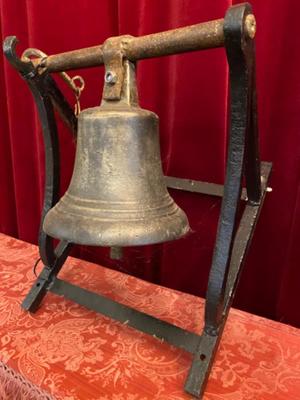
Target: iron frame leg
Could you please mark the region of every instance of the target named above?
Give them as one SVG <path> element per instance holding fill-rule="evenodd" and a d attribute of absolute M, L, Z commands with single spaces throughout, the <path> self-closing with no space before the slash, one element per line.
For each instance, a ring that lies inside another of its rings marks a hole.
<path fill-rule="evenodd" d="M 264 198 L 264 191 L 261 185 L 261 174 L 259 157 L 255 81 L 255 55 L 254 42 L 246 36 L 243 29 L 246 17 L 252 12 L 251 5 L 247 4 L 230 7 L 224 19 L 224 25 L 225 47 L 229 66 L 230 84 L 230 119 L 228 156 L 223 198 L 212 264 L 209 277 L 205 308 L 205 322 L 204 331 L 195 353 L 185 386 L 187 392 L 198 397 L 202 396 L 229 311 L 240 272 L 241 262 L 233 268 L 234 252 L 238 250 L 237 242 L 245 253 L 252 236 L 248 235 L 246 243 L 238 236 L 243 236 L 240 229 L 244 223 L 243 218 L 238 228 L 237 217 L 242 188 L 241 187 L 243 175 L 245 175 L 248 201 L 245 211 L 249 212 L 249 207 L 252 207 L 253 222 L 257 217 L 257 211 Z M 252 225 L 250 224 L 249 228 L 252 233 Z"/>
<path fill-rule="evenodd" d="M 35 312 L 38 308 L 41 302 L 46 295 L 49 287 L 63 266 L 65 261 L 67 258 L 72 247 L 70 243 L 61 240 L 55 249 L 55 256 L 56 258 L 54 263 L 50 268 L 45 264 L 43 268 L 37 279 L 22 303 L 21 306 L 24 309 L 31 312 Z"/>
<path fill-rule="evenodd" d="M 241 275 L 242 269 L 254 232 L 266 195 L 272 167 L 271 163 L 262 162 L 261 189 L 261 197 L 257 204 L 252 204 L 248 201 L 246 205 L 235 236 L 229 268 L 225 283 L 225 291 L 222 316 L 221 320 L 215 332 L 207 331 L 205 326 L 194 353 L 194 358 L 185 383 L 185 390 L 192 395 L 201 398 L 204 392 L 207 382 L 222 335 L 234 297 L 236 288 L 238 284 Z"/>
<path fill-rule="evenodd" d="M 54 248 L 53 238 L 47 235 L 42 228 L 44 218 L 46 214 L 57 202 L 59 198 L 60 174 L 60 168 L 59 145 L 57 128 L 54 111 L 54 107 L 66 123 L 75 138 L 77 129 L 77 120 L 70 106 L 59 89 L 51 76 L 47 73 L 39 74 L 31 63 L 22 61 L 16 54 L 16 49 L 17 41 L 16 37 L 10 37 L 5 40 L 3 48 L 6 57 L 27 83 L 32 93 L 36 103 L 42 127 L 43 136 L 45 151 L 45 183 L 44 200 L 39 235 L 39 251 L 44 267 L 38 278 L 23 302 L 22 307 L 26 310 L 33 312 L 37 309 L 40 303 L 46 294 L 49 285 L 62 267 L 72 247 L 71 243 L 62 241 Z"/>

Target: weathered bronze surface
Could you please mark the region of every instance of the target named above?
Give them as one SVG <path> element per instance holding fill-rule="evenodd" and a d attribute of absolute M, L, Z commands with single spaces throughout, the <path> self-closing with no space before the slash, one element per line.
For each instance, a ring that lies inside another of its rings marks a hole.
<path fill-rule="evenodd" d="M 139 245 L 162 242 L 175 239 L 185 234 L 188 230 L 188 223 L 185 215 L 174 202 L 168 193 L 163 177 L 160 156 L 158 132 L 158 118 L 155 114 L 137 107 L 119 106 L 113 104 L 84 110 L 79 117 L 75 167 L 70 187 L 59 203 L 45 216 L 44 227 L 46 233 L 56 238 L 80 244 L 106 246 L 120 246 Z"/>
<path fill-rule="evenodd" d="M 138 106 L 134 67 L 131 63 L 125 62 L 120 101 L 103 101 L 101 106 L 84 110 L 79 116 L 75 167 L 69 188 L 57 205 L 46 214 L 43 227 L 45 232 L 52 237 L 78 244 L 105 246 L 126 246 L 152 244 L 177 239 L 188 232 L 189 226 L 186 215 L 175 203 L 168 193 L 162 170 L 160 155 L 157 115 Z"/>

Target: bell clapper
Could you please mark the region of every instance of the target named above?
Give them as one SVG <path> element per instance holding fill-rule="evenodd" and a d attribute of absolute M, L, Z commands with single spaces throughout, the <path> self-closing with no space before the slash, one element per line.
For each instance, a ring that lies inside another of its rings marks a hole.
<path fill-rule="evenodd" d="M 112 246 L 110 249 L 110 258 L 113 260 L 121 260 L 123 257 L 123 248 L 118 246 Z"/>

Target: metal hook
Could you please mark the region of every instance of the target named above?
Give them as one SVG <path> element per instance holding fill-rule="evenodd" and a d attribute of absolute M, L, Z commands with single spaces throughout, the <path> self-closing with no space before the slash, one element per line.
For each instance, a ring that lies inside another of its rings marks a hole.
<path fill-rule="evenodd" d="M 80 104 L 80 100 L 81 92 L 85 89 L 85 84 L 84 80 L 81 76 L 77 75 L 71 78 L 66 72 L 62 71 L 59 74 L 63 80 L 64 80 L 74 93 L 76 98 L 76 104 L 75 102 L 74 112 L 77 117 L 81 110 Z M 42 65 L 44 59 L 48 57 L 47 54 L 38 49 L 34 48 L 28 48 L 22 53 L 21 60 L 24 62 L 30 62 L 32 57 L 38 57 L 42 61 L 37 65 L 36 69 L 45 69 Z M 80 85 L 78 86 L 76 85 L 75 81 L 79 81 Z"/>

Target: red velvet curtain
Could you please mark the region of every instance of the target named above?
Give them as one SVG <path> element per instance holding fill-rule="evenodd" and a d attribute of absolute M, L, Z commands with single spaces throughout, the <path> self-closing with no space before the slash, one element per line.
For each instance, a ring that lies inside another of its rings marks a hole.
<path fill-rule="evenodd" d="M 257 51 L 257 74 L 261 159 L 274 162 L 272 185 L 274 191 L 268 195 L 256 231 L 237 294 L 235 305 L 246 310 L 300 326 L 300 270 L 299 266 L 300 214 L 300 66 L 298 20 L 299 5 L 297 0 L 252 0 L 258 26 L 256 43 Z M 228 74 L 224 49 L 206 51 L 143 61 L 138 65 L 138 77 L 141 106 L 156 112 L 160 117 L 160 133 L 163 165 L 165 174 L 219 183 L 223 182 L 226 151 L 226 127 Z M 109 36 L 124 34 L 141 35 L 222 17 L 232 2 L 228 0 L 211 1 L 197 0 L 63 0 L 26 1 L 0 0 L 1 32 L 2 38 L 14 34 L 20 39 L 20 50 L 33 46 L 50 54 L 100 44 Z M 27 86 L 1 55 L 0 70 L 0 120 L 1 136 L 0 159 L 0 231 L 36 244 L 43 198 L 44 158 L 41 130 L 34 104 Z M 171 243 L 144 248 L 127 249 L 123 261 L 110 262 L 107 249 L 81 248 L 79 255 L 174 288 L 204 296 L 215 237 L 220 200 L 174 191 L 173 195 L 180 206 L 187 212 L 193 231 L 187 238 Z M 82 96 L 82 108 L 99 104 L 102 90 L 103 68 L 78 71 L 86 80 L 86 89 Z M 62 164 L 62 192 L 66 189 L 71 175 L 74 155 L 74 144 L 66 128 L 59 121 Z M 74 101 L 67 88 L 60 82 L 61 87 L 70 101 Z"/>

